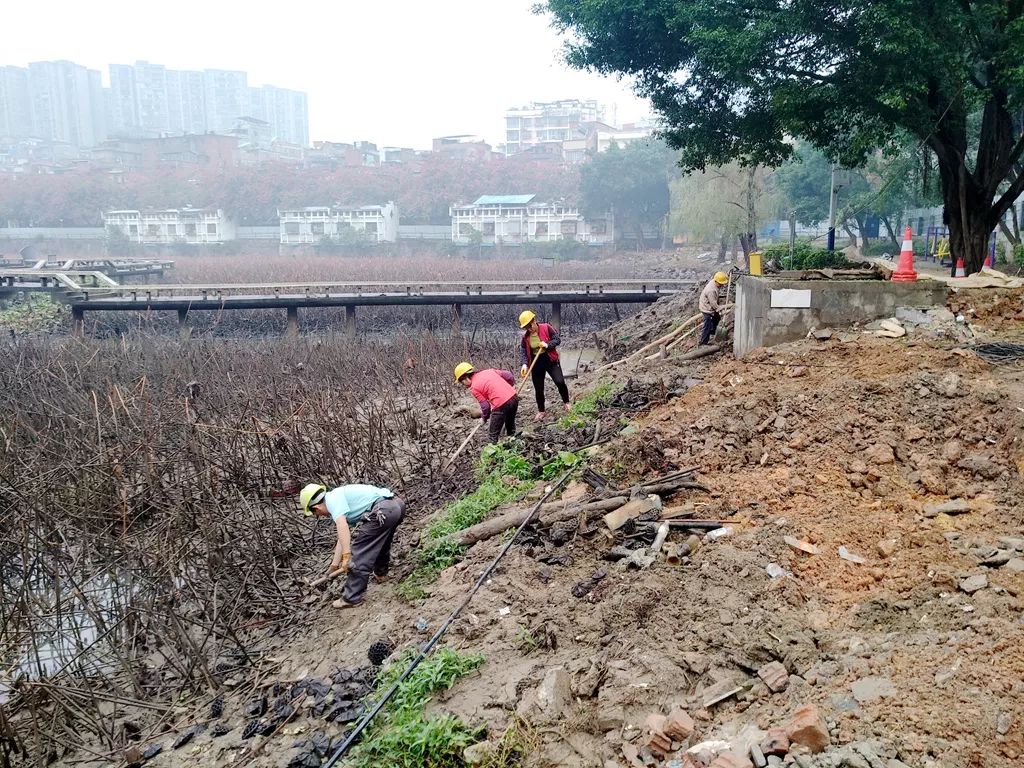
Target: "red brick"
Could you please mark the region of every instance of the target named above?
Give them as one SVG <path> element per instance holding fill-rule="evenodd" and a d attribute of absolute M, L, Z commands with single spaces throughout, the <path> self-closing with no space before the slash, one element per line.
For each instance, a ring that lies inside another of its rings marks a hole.
<path fill-rule="evenodd" d="M 786 728 L 787 735 L 791 743 L 801 744 L 809 748 L 812 753 L 819 753 L 830 745 L 830 737 L 825 723 L 817 707 L 813 703 L 797 709 Z"/>
<path fill-rule="evenodd" d="M 672 740 L 665 733 L 667 718 L 660 714 L 652 714 L 647 717 L 646 724 L 648 735 L 648 739 L 646 743 L 652 754 L 663 757 L 669 753 L 672 749 Z"/>
<path fill-rule="evenodd" d="M 783 757 L 788 753 L 790 746 L 790 741 L 784 729 L 778 728 L 772 728 L 767 730 L 767 735 L 760 745 L 761 750 L 764 755 L 772 755 Z"/>
<path fill-rule="evenodd" d="M 693 721 L 685 710 L 675 707 L 672 710 L 666 720 L 664 728 L 664 733 L 675 741 L 682 742 L 691 736 L 694 732 L 695 726 Z"/>
<path fill-rule="evenodd" d="M 789 677 L 785 667 L 780 662 L 774 661 L 762 666 L 757 673 L 759 677 L 774 694 L 785 690 L 788 685 Z"/>
<path fill-rule="evenodd" d="M 746 756 L 730 751 L 719 754 L 710 764 L 708 768 L 754 768 L 751 762 Z"/>

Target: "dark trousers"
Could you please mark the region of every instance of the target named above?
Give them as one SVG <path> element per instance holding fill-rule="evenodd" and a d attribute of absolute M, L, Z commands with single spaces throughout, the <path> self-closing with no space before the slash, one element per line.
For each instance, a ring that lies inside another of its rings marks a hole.
<path fill-rule="evenodd" d="M 555 384 L 563 403 L 569 403 L 569 393 L 559 361 L 551 361 L 547 353 L 540 353 L 534 365 L 531 376 L 534 388 L 538 411 L 545 412 L 545 396 L 544 392 L 545 376 L 549 374 Z"/>
<path fill-rule="evenodd" d="M 391 547 L 395 531 L 404 518 L 405 501 L 397 497 L 377 501 L 358 523 L 352 535 L 352 556 L 342 595 L 343 599 L 350 603 L 358 603 L 363 599 L 370 576 L 374 573 L 384 577 L 389 572 Z"/>
<path fill-rule="evenodd" d="M 703 324 L 702 331 L 698 346 L 709 344 L 711 338 L 715 333 L 721 317 L 720 313 L 703 313 Z"/>
<path fill-rule="evenodd" d="M 489 417 L 488 426 L 488 435 L 491 443 L 497 443 L 501 436 L 502 429 L 504 428 L 508 436 L 515 436 L 516 432 L 515 421 L 519 403 L 518 397 L 514 395 L 507 402 L 493 409 Z"/>

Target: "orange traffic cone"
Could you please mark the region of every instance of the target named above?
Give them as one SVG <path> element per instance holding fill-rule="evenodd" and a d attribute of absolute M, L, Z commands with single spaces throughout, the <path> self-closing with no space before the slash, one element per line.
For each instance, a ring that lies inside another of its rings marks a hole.
<path fill-rule="evenodd" d="M 965 266 L 963 258 L 957 258 L 956 265 L 954 277 L 958 278 L 962 278 L 966 277 L 965 270 Z"/>
<path fill-rule="evenodd" d="M 904 238 L 897 268 L 891 277 L 891 281 L 902 282 L 912 282 L 917 280 L 917 274 L 914 269 L 913 260 L 913 249 L 912 232 L 911 227 L 907 226 L 905 230 Z"/>

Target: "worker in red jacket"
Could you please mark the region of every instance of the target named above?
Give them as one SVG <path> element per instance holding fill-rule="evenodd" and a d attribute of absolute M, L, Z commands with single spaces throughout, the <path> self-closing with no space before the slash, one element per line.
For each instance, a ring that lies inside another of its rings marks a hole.
<path fill-rule="evenodd" d="M 469 362 L 461 362 L 454 369 L 455 381 L 467 387 L 480 404 L 483 422 L 488 423 L 488 435 L 491 443 L 498 443 L 503 427 L 509 437 L 515 436 L 516 432 L 515 419 L 519 402 L 514 384 L 515 380 L 512 372 L 488 368 L 477 372 Z"/>
<path fill-rule="evenodd" d="M 535 420 L 542 420 L 545 415 L 545 396 L 544 392 L 545 374 L 550 375 L 556 386 L 566 410 L 570 408 L 568 390 L 560 364 L 557 348 L 560 342 L 558 330 L 548 323 L 539 323 L 534 312 L 527 310 L 519 314 L 519 323 L 524 332 L 521 342 L 521 377 L 525 378 L 532 364 L 532 378 L 538 410 Z"/>

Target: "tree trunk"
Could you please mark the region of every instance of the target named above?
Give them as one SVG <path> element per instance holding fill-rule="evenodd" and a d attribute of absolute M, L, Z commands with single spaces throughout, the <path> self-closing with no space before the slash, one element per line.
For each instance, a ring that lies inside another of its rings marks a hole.
<path fill-rule="evenodd" d="M 757 199 L 758 195 L 756 174 L 758 166 L 753 165 L 746 169 L 746 174 L 744 196 L 746 219 L 746 232 L 740 235 L 740 240 L 744 256 L 745 268 L 749 267 L 749 254 L 757 248 Z"/>
<path fill-rule="evenodd" d="M 895 248 L 899 250 L 902 246 L 902 243 L 897 238 L 888 216 L 882 216 L 881 220 L 885 227 L 888 234 L 888 237 Z"/>
<path fill-rule="evenodd" d="M 797 223 L 795 211 L 790 211 L 788 216 L 789 230 L 789 244 L 791 253 L 794 252 L 796 239 L 796 225 Z"/>
<path fill-rule="evenodd" d="M 967 209 L 966 220 L 961 214 L 959 207 L 951 211 L 948 204 L 944 216 L 950 233 L 951 267 L 951 275 L 955 275 L 957 261 L 963 258 L 966 274 L 973 274 L 981 271 L 987 257 L 988 247 L 991 228 L 983 216 L 984 211 L 973 207 Z"/>
<path fill-rule="evenodd" d="M 720 238 L 719 249 L 717 261 L 720 265 L 726 262 L 726 258 L 729 238 L 727 234 L 722 234 Z"/>
<path fill-rule="evenodd" d="M 951 274 L 955 274 L 955 264 L 962 258 L 968 275 L 980 271 L 986 259 L 989 237 L 1010 205 L 1024 192 L 1024 175 L 1015 170 L 1024 149 L 1024 139 L 1020 138 L 1007 107 L 1009 99 L 1005 93 L 995 92 L 984 107 L 973 172 L 966 163 L 968 148 L 965 111 L 957 111 L 940 121 L 938 128 L 930 133 L 925 139 L 938 161 L 944 209 L 943 220 L 950 232 Z M 1000 186 L 1007 182 L 1007 186 L 1000 191 Z"/>
<path fill-rule="evenodd" d="M 1004 235 L 1011 245 L 1011 249 L 1021 243 L 1018 219 L 1018 212 L 1016 204 L 1010 206 L 1010 211 L 1012 215 L 1011 222 L 1012 227 L 1008 227 L 1004 218 L 1000 219 L 999 226 Z"/>

